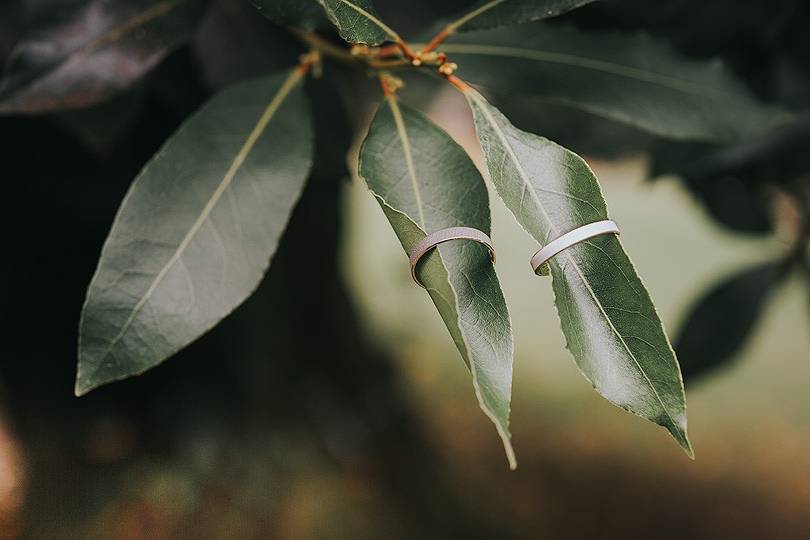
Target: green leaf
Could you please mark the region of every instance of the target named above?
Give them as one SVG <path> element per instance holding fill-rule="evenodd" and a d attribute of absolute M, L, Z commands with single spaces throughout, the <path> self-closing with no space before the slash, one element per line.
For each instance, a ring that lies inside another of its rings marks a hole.
<path fill-rule="evenodd" d="M 720 145 L 659 140 L 649 150 L 651 162 L 649 176 L 653 179 L 666 175 L 676 175 L 689 191 L 715 221 L 735 232 L 747 234 L 772 234 L 774 229 L 773 192 L 773 180 L 783 181 L 791 178 L 789 160 L 772 155 L 779 145 L 771 143 L 775 138 L 773 134 L 767 133 L 733 145 Z M 778 140 L 785 141 L 788 130 L 784 129 L 778 134 Z M 765 160 L 780 163 L 775 166 L 763 166 Z M 764 146 L 769 152 L 761 152 Z M 768 144 L 764 145 L 762 140 L 767 140 Z M 783 148 L 783 152 L 791 152 Z"/>
<path fill-rule="evenodd" d="M 38 114 L 85 107 L 101 102 L 126 89 L 143 76 L 170 52 L 191 37 L 204 10 L 205 2 L 200 0 L 93 0 L 78 8 L 54 11 L 47 25 L 31 30 L 11 52 L 0 86 L 0 114 Z"/>
<path fill-rule="evenodd" d="M 444 132 L 418 112 L 399 104 L 395 97 L 389 97 L 387 103 L 382 105 L 373 121 L 360 153 L 360 173 L 377 199 L 407 253 L 428 233 L 452 226 L 474 227 L 488 234 L 491 230 L 488 194 L 482 177 L 464 151 Z M 513 345 L 510 318 L 488 250 L 476 242 L 454 241 L 442 244 L 425 256 L 417 270 L 462 356 L 470 369 L 476 394 L 483 411 L 495 424 L 502 439 L 511 467 L 516 466 L 508 428 L 512 373 Z"/>
<path fill-rule="evenodd" d="M 788 276 L 788 266 L 780 260 L 757 265 L 734 274 L 706 292 L 690 310 L 675 345 L 687 383 L 730 362 L 744 345 L 750 333 L 760 318 L 766 304 L 778 287 Z"/>
<path fill-rule="evenodd" d="M 139 174 L 122 203 L 102 251 L 100 262 L 90 285 L 81 318 L 76 392 L 78 396 L 104 383 L 139 374 L 155 366 L 212 328 L 251 294 L 266 271 L 312 165 L 312 137 L 308 107 L 299 84 L 304 71 L 296 70 L 239 84 L 218 94 L 183 124 Z"/>
<path fill-rule="evenodd" d="M 563 251 L 550 261 L 555 301 L 568 347 L 581 370 L 598 392 L 612 402 L 667 429 L 688 454 L 692 454 L 686 431 L 685 397 L 679 366 L 652 302 L 616 235 L 604 235 L 585 241 Z M 475 125 L 491 177 L 498 193 L 526 231 L 542 245 L 582 225 L 609 218 L 597 180 L 585 161 L 575 154 L 546 139 L 517 129 L 479 94 L 471 88 L 464 92 L 474 113 Z"/>
<path fill-rule="evenodd" d="M 446 26 L 445 30 L 449 34 L 459 32 L 489 29 L 494 27 L 526 23 L 554 17 L 592 2 L 596 0 L 482 0 L 471 10 Z"/>
<path fill-rule="evenodd" d="M 352 43 L 360 43 L 375 46 L 387 41 L 400 41 L 399 35 L 380 20 L 370 0 L 318 0 L 322 5 L 330 21 L 336 26 L 341 37 L 345 40 Z"/>
<path fill-rule="evenodd" d="M 686 59 L 662 44 L 640 34 L 632 35 L 583 33 L 576 28 L 538 24 L 465 35 L 439 48 L 460 65 L 458 75 L 466 81 L 480 85 L 507 99 L 517 93 L 583 109 L 669 138 L 726 141 L 738 139 L 785 121 L 789 116 L 782 110 L 761 104 L 718 62 L 695 61 Z"/>
<path fill-rule="evenodd" d="M 294 27 L 306 30 L 313 30 L 323 28 L 329 24 L 322 7 L 316 0 L 251 0 L 252 4 L 267 18 L 280 25 Z"/>

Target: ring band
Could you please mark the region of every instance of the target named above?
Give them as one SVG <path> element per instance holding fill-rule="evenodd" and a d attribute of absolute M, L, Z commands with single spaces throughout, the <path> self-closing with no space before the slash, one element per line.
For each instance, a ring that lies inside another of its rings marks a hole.
<path fill-rule="evenodd" d="M 489 250 L 493 264 L 496 260 L 495 251 L 491 240 L 488 235 L 477 229 L 469 227 L 451 227 L 436 231 L 428 235 L 414 246 L 409 256 L 412 277 L 419 286 L 426 288 L 418 278 L 416 274 L 416 268 L 419 261 L 425 254 L 438 245 L 445 242 L 453 240 L 473 240 L 486 246 Z"/>
<path fill-rule="evenodd" d="M 534 254 L 530 263 L 536 275 L 543 264 L 562 251 L 576 244 L 588 239 L 598 236 L 608 234 L 614 234 L 619 235 L 620 231 L 618 226 L 613 220 L 604 220 L 584 225 L 564 234 L 546 245 Z"/>

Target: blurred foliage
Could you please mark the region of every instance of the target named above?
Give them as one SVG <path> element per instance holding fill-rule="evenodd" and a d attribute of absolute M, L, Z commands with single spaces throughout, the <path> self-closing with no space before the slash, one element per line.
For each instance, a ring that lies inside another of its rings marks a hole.
<path fill-rule="evenodd" d="M 786 268 L 784 264 L 769 262 L 734 274 L 708 291 L 690 311 L 675 346 L 681 360 L 681 368 L 685 379 L 689 380 L 729 361 L 743 344 L 759 318 L 767 302 L 775 291 L 776 285 L 783 281 Z"/>

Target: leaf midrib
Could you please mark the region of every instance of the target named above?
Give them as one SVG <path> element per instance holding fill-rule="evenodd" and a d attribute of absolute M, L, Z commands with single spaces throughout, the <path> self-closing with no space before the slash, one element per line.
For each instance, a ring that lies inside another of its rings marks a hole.
<path fill-rule="evenodd" d="M 647 83 L 654 84 L 674 90 L 702 97 L 720 99 L 734 98 L 730 94 L 717 90 L 713 87 L 643 70 L 638 68 L 566 53 L 561 53 L 537 49 L 527 49 L 516 47 L 456 43 L 442 46 L 442 52 L 487 56 L 499 56 L 547 62 L 593 70 L 633 79 Z"/>
<path fill-rule="evenodd" d="M 618 337 L 622 345 L 653 392 L 656 398 L 672 423 L 674 427 L 679 427 L 654 385 L 634 355 L 630 350 L 624 338 L 618 331 L 593 290 L 579 266 L 570 254 L 564 251 L 560 253 L 569 261 L 577 273 L 614 334 Z M 506 149 L 515 165 L 525 185 L 529 186 L 531 194 L 551 229 L 556 235 L 558 231 L 554 225 L 536 193 L 524 170 L 502 130 L 480 97 L 475 93 L 467 92 L 468 96 L 474 99 Z"/>
<path fill-rule="evenodd" d="M 134 307 L 120 330 L 100 356 L 100 360 L 105 358 L 126 333 L 142 308 L 149 300 L 170 269 L 177 263 L 192 240 L 208 218 L 221 197 L 232 182 L 253 147 L 266 128 L 285 99 L 303 76 L 301 69 L 294 69 L 281 86 L 249 134 L 220 183 L 214 191 L 197 218 L 170 258 L 158 273 L 148 289 Z M 99 362 L 93 372 L 97 372 L 103 364 Z"/>
<path fill-rule="evenodd" d="M 460 315 L 458 294 L 449 277 L 449 272 L 440 253 L 437 250 L 437 255 L 442 266 L 447 274 L 446 282 L 453 295 L 453 301 L 451 305 L 439 289 L 426 286 L 426 290 L 436 292 L 447 304 L 451 306 L 456 318 L 454 323 L 461 337 L 464 351 L 459 351 L 465 359 L 471 374 L 474 389 L 480 408 L 495 426 L 506 452 L 510 468 L 514 470 L 518 466 L 508 430 L 508 418 L 502 421 L 497 414 L 487 403 L 479 380 L 478 367 L 471 357 L 471 350 L 466 333 L 460 323 L 461 313 Z M 401 210 L 395 208 L 383 197 L 372 189 L 370 190 L 380 202 L 412 223 L 424 233 L 427 234 L 424 224 L 423 205 L 412 160 L 411 147 L 396 95 L 387 95 L 386 99 L 389 104 L 406 157 L 406 162 L 410 162 L 409 170 L 412 180 L 420 217 L 423 222 L 421 226 L 415 223 L 411 217 Z"/>
<path fill-rule="evenodd" d="M 423 201 L 415 169 L 410 141 L 404 121 L 396 97 L 389 95 L 386 98 L 392 113 L 397 131 L 405 157 L 407 169 L 414 193 L 419 217 L 419 226 L 427 235 L 423 206 Z"/>
<path fill-rule="evenodd" d="M 400 39 L 399 35 L 394 30 L 389 27 L 378 18 L 366 10 L 347 0 L 339 0 L 337 1 L 348 6 L 355 11 L 366 18 L 396 41 Z"/>

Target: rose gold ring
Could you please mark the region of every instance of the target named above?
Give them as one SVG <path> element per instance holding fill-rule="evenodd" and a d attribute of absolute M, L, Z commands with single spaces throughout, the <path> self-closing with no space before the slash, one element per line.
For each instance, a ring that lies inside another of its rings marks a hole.
<path fill-rule="evenodd" d="M 488 235 L 477 229 L 469 227 L 450 227 L 429 234 L 414 246 L 409 256 L 412 277 L 419 286 L 426 288 L 418 278 L 416 272 L 416 268 L 419 261 L 424 255 L 437 246 L 442 243 L 453 240 L 471 240 L 485 245 L 489 250 L 493 264 L 496 260 L 495 251 L 491 240 Z"/>

